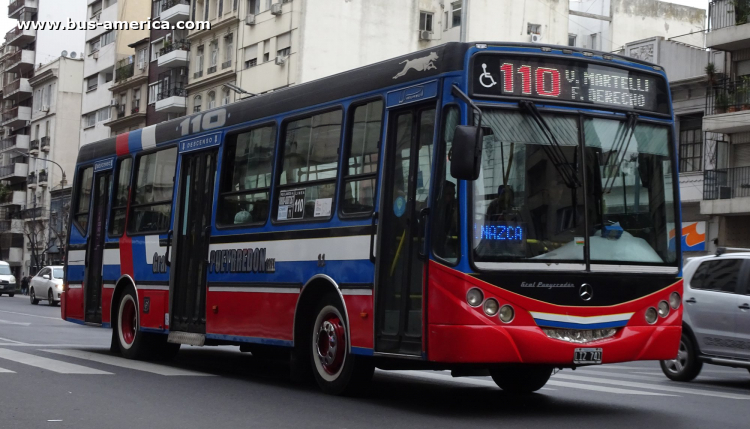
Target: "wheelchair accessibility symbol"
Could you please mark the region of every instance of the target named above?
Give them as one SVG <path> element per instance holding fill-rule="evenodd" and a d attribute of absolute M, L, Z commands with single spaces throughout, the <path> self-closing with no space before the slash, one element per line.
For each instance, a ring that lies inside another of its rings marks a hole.
<path fill-rule="evenodd" d="M 480 76 L 479 78 L 480 84 L 486 88 L 490 88 L 496 85 L 497 84 L 496 82 L 490 73 L 486 70 L 487 66 L 486 64 L 482 64 L 483 72 Z M 485 83 L 488 79 L 489 83 Z"/>

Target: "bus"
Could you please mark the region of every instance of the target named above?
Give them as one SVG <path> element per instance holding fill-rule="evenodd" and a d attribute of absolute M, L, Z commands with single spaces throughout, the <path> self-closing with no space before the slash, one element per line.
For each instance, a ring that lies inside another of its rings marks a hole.
<path fill-rule="evenodd" d="M 375 369 L 449 369 L 455 376 L 486 375 L 509 392 L 533 392 L 543 387 L 555 369 L 641 360 L 674 360 L 681 340 L 681 250 L 667 232 L 681 228 L 673 111 L 666 74 L 661 67 L 631 58 L 567 47 L 489 42 L 447 44 L 118 135 L 80 148 L 76 165 L 61 315 L 66 321 L 112 329 L 112 347 L 127 358 L 172 357 L 182 344 L 195 346 L 234 345 L 260 356 L 289 356 L 293 378 L 314 378 L 325 393 L 342 394 L 366 386 Z"/>

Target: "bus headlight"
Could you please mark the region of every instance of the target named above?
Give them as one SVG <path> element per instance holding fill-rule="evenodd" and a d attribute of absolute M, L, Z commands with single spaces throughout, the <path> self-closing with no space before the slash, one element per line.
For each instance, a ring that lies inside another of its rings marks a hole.
<path fill-rule="evenodd" d="M 485 300 L 483 307 L 484 312 L 487 316 L 491 317 L 495 316 L 498 312 L 500 306 L 497 300 L 493 298 L 492 298 Z"/>
<path fill-rule="evenodd" d="M 653 324 L 656 322 L 658 315 L 657 316 L 657 311 L 655 308 L 651 307 L 646 310 L 645 315 L 645 319 L 648 324 Z"/>
<path fill-rule="evenodd" d="M 510 323 L 514 318 L 514 310 L 512 306 L 508 305 L 503 305 L 505 306 L 502 306 L 499 312 L 499 316 L 500 320 L 504 323 Z"/>
<path fill-rule="evenodd" d="M 669 299 L 669 303 L 672 309 L 676 310 L 677 309 L 678 309 L 681 303 L 681 297 L 679 293 L 677 292 L 672 292 L 670 295 Z"/>
<path fill-rule="evenodd" d="M 667 301 L 660 301 L 658 305 L 658 313 L 660 317 L 664 318 L 668 316 L 670 311 L 670 307 Z"/>
<path fill-rule="evenodd" d="M 467 293 L 466 299 L 468 304 L 472 307 L 477 307 L 481 305 L 484 299 L 483 293 L 480 289 L 476 288 L 471 288 Z"/>

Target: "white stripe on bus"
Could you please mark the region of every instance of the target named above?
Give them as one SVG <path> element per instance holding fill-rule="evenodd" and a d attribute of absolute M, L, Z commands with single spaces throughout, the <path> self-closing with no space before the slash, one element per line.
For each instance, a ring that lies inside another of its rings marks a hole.
<path fill-rule="evenodd" d="M 141 134 L 141 143 L 143 151 L 156 147 L 156 140 L 155 135 L 156 129 L 156 125 L 154 125 L 143 128 Z"/>
<path fill-rule="evenodd" d="M 285 288 L 263 287 L 222 287 L 218 286 L 216 287 L 209 287 L 209 292 L 231 292 L 254 293 L 266 293 L 289 294 L 296 294 L 300 293 L 300 288 Z"/>
<path fill-rule="evenodd" d="M 244 242 L 213 244 L 208 248 L 212 251 L 251 248 L 266 248 L 266 258 L 275 258 L 276 262 L 292 262 L 313 261 L 318 259 L 318 255 L 324 254 L 327 261 L 361 260 L 369 260 L 370 241 L 371 235 L 324 238 L 269 241 L 255 242 Z"/>

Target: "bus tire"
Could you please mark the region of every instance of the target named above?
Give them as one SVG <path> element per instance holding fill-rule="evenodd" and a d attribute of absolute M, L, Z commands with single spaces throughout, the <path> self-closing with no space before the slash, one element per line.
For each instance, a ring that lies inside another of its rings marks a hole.
<path fill-rule="evenodd" d="M 703 363 L 698 357 L 697 350 L 690 335 L 683 330 L 677 355 L 675 359 L 671 360 L 666 360 L 660 361 L 660 365 L 663 372 L 668 378 L 674 381 L 690 381 L 696 378 L 702 370 Z"/>
<path fill-rule="evenodd" d="M 509 393 L 526 394 L 535 392 L 542 388 L 547 382 L 551 376 L 553 368 L 549 366 L 535 365 L 510 365 L 490 369 L 490 374 L 494 382 L 503 390 Z"/>
<path fill-rule="evenodd" d="M 331 294 L 322 299 L 317 306 L 313 314 L 315 318 L 311 325 L 310 336 L 310 356 L 314 378 L 323 392 L 332 395 L 352 394 L 360 392 L 368 385 L 372 378 L 374 371 L 374 366 L 364 358 L 353 355 L 348 352 L 348 334 L 343 308 L 338 297 Z"/>
<path fill-rule="evenodd" d="M 150 348 L 153 352 L 152 356 L 155 360 L 164 361 L 170 361 L 174 359 L 180 350 L 181 344 L 177 343 L 171 343 L 167 341 L 167 335 L 157 334 L 150 334 L 151 340 Z"/>
<path fill-rule="evenodd" d="M 117 342 L 121 353 L 125 358 L 132 359 L 140 359 L 144 357 L 148 347 L 146 336 L 139 329 L 139 320 L 138 307 L 136 295 L 132 287 L 128 287 L 120 296 L 119 302 L 116 307 L 116 326 L 113 327 L 116 333 Z"/>

